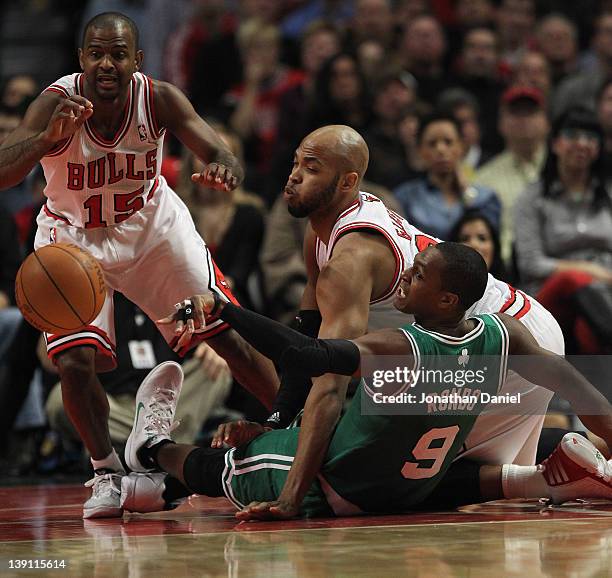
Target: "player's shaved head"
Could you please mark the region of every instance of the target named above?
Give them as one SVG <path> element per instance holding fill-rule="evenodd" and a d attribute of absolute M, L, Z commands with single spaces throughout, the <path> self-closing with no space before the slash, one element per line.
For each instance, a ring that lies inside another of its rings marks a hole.
<path fill-rule="evenodd" d="M 488 273 L 486 264 L 480 253 L 468 246 L 461 243 L 449 242 L 443 242 L 429 248 L 426 250 L 439 252 L 444 260 L 444 265 L 441 271 L 441 280 L 443 289 L 454 293 L 458 296 L 460 305 L 467 311 L 475 302 L 482 298 L 486 289 L 488 278 Z"/>
<path fill-rule="evenodd" d="M 357 131 L 346 125 L 330 125 L 320 128 L 307 135 L 302 142 L 303 146 L 314 146 L 325 151 L 326 155 L 330 156 L 337 164 L 339 172 L 357 172 L 360 181 L 366 172 L 369 160 L 369 151 L 366 142 Z"/>
<path fill-rule="evenodd" d="M 318 129 L 306 136 L 296 150 L 292 171 L 284 191 L 289 211 L 292 215 L 299 218 L 316 215 L 330 215 L 356 198 L 364 174 L 367 168 L 369 155 L 368 147 L 359 133 L 350 127 L 341 125 L 330 125 Z"/>
<path fill-rule="evenodd" d="M 124 27 L 131 31 L 135 49 L 138 49 L 139 43 L 139 32 L 137 27 L 133 20 L 124 14 L 117 12 L 105 12 L 97 15 L 90 19 L 85 26 L 83 33 L 82 44 L 84 48 L 88 32 L 92 29 L 113 29 L 119 27 Z"/>

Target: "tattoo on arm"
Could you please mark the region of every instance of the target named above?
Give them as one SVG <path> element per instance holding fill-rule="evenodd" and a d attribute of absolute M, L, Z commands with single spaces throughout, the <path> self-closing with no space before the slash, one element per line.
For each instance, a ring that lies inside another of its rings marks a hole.
<path fill-rule="evenodd" d="M 0 182 L 2 182 L 2 188 L 13 186 L 22 181 L 40 160 L 51 148 L 49 144 L 38 139 L 38 134 L 15 144 L 11 146 L 0 150 Z"/>

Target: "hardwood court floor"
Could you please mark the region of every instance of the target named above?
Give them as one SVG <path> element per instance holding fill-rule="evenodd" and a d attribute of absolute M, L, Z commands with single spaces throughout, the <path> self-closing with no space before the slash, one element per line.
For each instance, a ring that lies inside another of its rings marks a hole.
<path fill-rule="evenodd" d="M 33 487 L 0 488 L 0 574 L 1 578 L 33 576 L 126 577 L 134 578 L 237 577 L 289 578 L 296 577 L 439 577 L 500 578 L 507 576 L 524 578 L 557 577 L 612 578 L 612 503 L 598 502 L 550 508 L 534 502 L 498 502 L 462 508 L 459 512 L 263 523 L 235 523 L 232 506 L 224 499 L 193 498 L 175 511 L 144 515 L 125 515 L 123 520 L 82 521 L 81 506 L 89 491 L 80 486 L 41 486 Z M 64 560 L 66 568 L 54 570 L 10 570 L 9 560 Z"/>

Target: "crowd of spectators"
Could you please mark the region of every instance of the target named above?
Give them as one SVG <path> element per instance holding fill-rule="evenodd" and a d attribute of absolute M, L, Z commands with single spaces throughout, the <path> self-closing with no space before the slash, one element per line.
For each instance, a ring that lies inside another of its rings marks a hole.
<path fill-rule="evenodd" d="M 280 193 L 290 171 L 294 148 L 307 133 L 324 124 L 348 124 L 362 133 L 370 149 L 370 163 L 363 189 L 379 196 L 426 233 L 472 245 L 483 254 L 491 272 L 540 299 L 562 325 L 569 353 L 609 353 L 612 348 L 612 127 L 612 3 L 604 0 L 574 3 L 558 0 L 187 0 L 179 2 L 122 0 L 88 1 L 80 15 L 80 31 L 68 30 L 77 45 L 83 23 L 99 11 L 116 10 L 131 16 L 140 28 L 145 73 L 174 83 L 187 94 L 197 111 L 214 126 L 247 168 L 243 187 L 225 196 L 188 180 L 201 162 L 183 152 L 176 140 L 168 137 L 162 172 L 192 210 L 195 223 L 241 303 L 288 323 L 297 309 L 306 278 L 301 247 L 306 222 L 288 215 Z M 21 256 L 28 253 L 33 220 L 42 201 L 43 178 L 37 169 L 20 185 L 0 195 L 1 245 L 0 260 L 0 409 L 16 406 L 3 403 L 9 389 L 31 387 L 33 375 L 19 376 L 10 352 L 18 350 L 14 340 L 32 342 L 14 305 L 12 285 Z M 14 74 L 4 79 L 0 96 L 0 143 L 18 123 L 32 98 L 56 78 L 46 78 L 44 66 L 27 74 Z M 201 380 L 227 382 L 227 366 L 203 345 L 192 360 Z M 51 370 L 41 362 L 42 390 L 53 428 L 66 434 Z M 219 399 L 252 417 L 261 409 L 238 394 L 222 383 Z M 36 5 L 61 11 L 59 2 L 24 3 L 26 11 Z M 163 343 L 153 347 L 157 362 L 170 357 Z M 145 321 L 129 323 L 126 340 L 155 340 L 130 336 Z M 133 395 L 139 381 L 134 378 L 119 393 Z M 142 313 L 133 310 L 123 320 L 141 319 Z M 10 409 L 7 428 L 14 424 L 18 413 Z M 190 437 L 200 436 L 199 423 Z M 65 63 L 77 62 L 67 53 Z M 212 404 L 200 418 L 212 413 Z"/>

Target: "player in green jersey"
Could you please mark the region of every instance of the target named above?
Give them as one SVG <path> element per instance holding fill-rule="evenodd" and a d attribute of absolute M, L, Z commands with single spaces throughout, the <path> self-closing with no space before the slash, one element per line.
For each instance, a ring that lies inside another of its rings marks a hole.
<path fill-rule="evenodd" d="M 181 381 L 179 367 L 165 364 L 153 372 L 142 385 L 136 401 L 143 409 L 137 417 L 126 451 L 127 464 L 137 472 L 159 468 L 177 478 L 191 492 L 216 496 L 225 494 L 241 510 L 237 515 L 240 519 L 377 512 L 401 512 L 416 507 L 434 490 L 462 445 L 484 403 L 479 400 L 470 409 L 434 410 L 422 415 L 387 415 L 363 410 L 374 403 L 362 382 L 345 415 L 340 419 L 331 440 L 301 440 L 298 448 L 299 428 L 264 433 L 246 445 L 226 451 L 173 444 L 169 435 Z M 465 311 L 483 295 L 487 280 L 486 267 L 478 252 L 456 243 L 443 243 L 417 254 L 413 266 L 404 272 L 394 303 L 400 311 L 415 314 L 416 324 L 397 329 L 384 329 L 351 341 L 311 339 L 263 317 L 222 302 L 208 294 L 191 298 L 196 310 L 217 313 L 259 351 L 277 363 L 281 369 L 315 377 L 327 372 L 352 376 L 366 356 L 402 355 L 408 367 L 426 370 L 436 368 L 434 357 L 452 357 L 461 366 L 487 355 L 488 365 L 485 379 L 479 385 L 480 393 L 495 394 L 504 378 L 508 355 L 539 355 L 538 364 L 520 364 L 513 368 L 530 381 L 558 392 L 570 402 L 587 427 L 612 445 L 612 408 L 606 399 L 563 359 L 539 347 L 529 332 L 516 319 L 500 314 L 464 319 Z M 158 478 L 132 476 L 123 487 L 124 507 L 137 510 L 139 496 L 159 490 Z M 299 473 L 297 486 L 287 486 L 287 474 L 297 453 L 310 445 L 325 447 L 323 454 L 305 461 L 307 468 Z M 345 397 L 345 390 L 327 392 L 330 397 Z M 603 481 L 604 491 L 612 488 Z M 438 384 L 428 391 L 435 394 Z"/>

